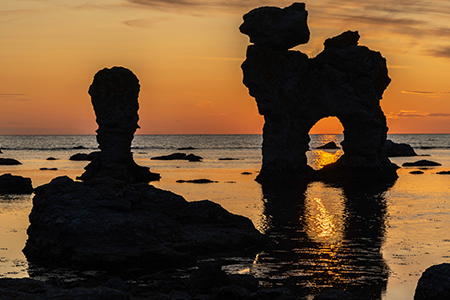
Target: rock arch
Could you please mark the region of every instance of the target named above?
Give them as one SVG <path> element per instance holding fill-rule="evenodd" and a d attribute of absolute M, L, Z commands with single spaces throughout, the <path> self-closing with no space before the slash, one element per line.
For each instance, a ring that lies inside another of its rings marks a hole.
<path fill-rule="evenodd" d="M 382 179 L 397 179 L 396 166 L 390 162 L 386 154 L 385 143 L 388 129 L 385 116 L 379 104 L 384 91 L 390 83 L 385 59 L 380 53 L 358 45 L 359 35 L 357 31 L 348 31 L 324 41 L 324 50 L 313 59 L 299 51 L 291 51 L 281 45 L 292 45 L 292 43 L 280 40 L 301 36 L 306 43 L 310 37 L 306 21 L 307 15 L 304 4 L 296 3 L 283 9 L 272 7 L 262 7 L 254 10 L 245 15 L 240 30 L 249 36 L 254 45 L 248 46 L 246 59 L 242 65 L 243 75 L 243 83 L 248 87 L 250 95 L 256 99 L 259 112 L 265 119 L 262 150 L 263 160 L 261 171 L 257 178 L 260 182 L 289 177 L 299 177 L 307 179 L 357 178 L 366 177 Z M 335 163 L 315 172 L 307 164 L 306 153 L 310 139 L 309 132 L 316 122 L 330 116 L 337 117 L 344 126 L 343 156 Z M 264 43 L 259 41 L 261 32 L 265 32 Z M 282 36 L 280 32 L 292 31 L 289 35 Z M 268 40 L 276 40 L 276 44 L 270 44 Z"/>

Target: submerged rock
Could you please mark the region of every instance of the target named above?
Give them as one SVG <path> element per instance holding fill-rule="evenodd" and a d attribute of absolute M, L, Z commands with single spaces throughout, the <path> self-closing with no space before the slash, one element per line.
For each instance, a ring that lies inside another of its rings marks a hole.
<path fill-rule="evenodd" d="M 171 153 L 173 154 L 162 156 L 152 157 L 151 160 L 187 160 L 192 162 L 201 161 L 203 158 L 199 156 L 192 154 L 193 153 L 186 155 L 188 154 L 182 153 Z"/>
<path fill-rule="evenodd" d="M 0 165 L 21 165 L 22 163 L 17 160 L 9 158 L 0 158 Z"/>
<path fill-rule="evenodd" d="M 391 140 L 386 140 L 386 144 L 385 144 L 388 157 L 394 157 L 413 156 L 417 156 L 417 155 L 413 148 L 409 145 L 405 143 L 396 143 Z"/>
<path fill-rule="evenodd" d="M 417 175 L 424 174 L 424 172 L 419 170 L 415 170 L 417 171 L 412 171 L 408 173 L 412 174 L 416 174 Z"/>
<path fill-rule="evenodd" d="M 411 166 L 420 167 L 428 167 L 437 166 L 441 166 L 442 164 L 433 161 L 425 160 L 418 160 L 420 161 L 412 162 L 406 162 L 402 164 L 402 166 L 407 167 Z"/>
<path fill-rule="evenodd" d="M 309 41 L 310 33 L 307 23 L 308 12 L 306 11 L 304 3 L 294 3 L 290 6 L 282 9 L 277 7 L 261 7 L 253 10 L 243 16 L 244 21 L 239 30 L 250 37 L 250 41 L 256 45 L 265 47 L 276 50 L 287 50 L 298 45 L 307 43 Z"/>
<path fill-rule="evenodd" d="M 340 149 L 340 147 L 338 147 L 334 141 L 327 143 L 321 146 L 317 147 L 317 149 Z"/>
<path fill-rule="evenodd" d="M 131 145 L 136 129 L 139 128 L 138 123 L 139 118 L 138 113 L 138 98 L 140 87 L 138 78 L 128 69 L 121 67 L 114 67 L 110 69 L 105 68 L 95 74 L 93 82 L 89 88 L 89 91 L 94 109 L 98 125 L 97 134 L 97 141 L 101 150 L 99 157 L 94 159 L 90 164 L 85 167 L 85 171 L 78 179 L 83 180 L 87 180 L 95 178 L 110 177 L 126 181 L 132 183 L 159 180 L 160 174 L 152 173 L 148 167 L 138 166 L 134 160 L 131 151 Z"/>
<path fill-rule="evenodd" d="M 422 273 L 417 285 L 414 296 L 414 300 L 437 300 L 450 299 L 450 264 L 444 262 L 443 264 L 431 266 Z"/>
<path fill-rule="evenodd" d="M 136 267 L 154 269 L 191 263 L 203 255 L 228 255 L 260 247 L 268 240 L 257 231 L 249 219 L 229 213 L 219 205 L 209 201 L 188 202 L 180 196 L 168 191 L 161 190 L 147 184 L 128 184 L 123 181 L 107 177 L 94 179 L 84 182 L 75 182 L 67 177 L 58 177 L 48 184 L 38 187 L 35 192 L 28 231 L 28 239 L 23 251 L 30 262 L 37 263 L 51 263 L 85 268 L 116 269 Z"/>
<path fill-rule="evenodd" d="M 34 188 L 33 190 L 31 179 L 20 176 L 15 176 L 8 173 L 9 174 L 4 174 L 0 176 L 0 194 L 29 194 L 33 193 Z"/>

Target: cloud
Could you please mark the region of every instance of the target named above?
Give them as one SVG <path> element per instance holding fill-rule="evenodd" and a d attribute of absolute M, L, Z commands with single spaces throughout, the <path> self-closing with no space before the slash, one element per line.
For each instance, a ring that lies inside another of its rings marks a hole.
<path fill-rule="evenodd" d="M 449 58 L 450 58 L 450 46 L 445 46 L 447 47 L 442 47 L 438 49 L 429 49 L 425 51 L 425 54 L 432 56 L 438 57 Z M 450 29 L 449 32 L 450 34 Z"/>
<path fill-rule="evenodd" d="M 421 95 L 429 97 L 440 97 L 446 94 L 450 94 L 450 92 L 445 92 L 423 91 L 402 91 L 402 93 L 407 94 Z"/>
<path fill-rule="evenodd" d="M 155 24 L 159 22 L 169 21 L 173 18 L 165 17 L 161 17 L 159 18 L 143 18 L 139 19 L 129 20 L 123 22 L 124 24 L 131 27 L 142 28 L 150 28 L 154 26 Z"/>
<path fill-rule="evenodd" d="M 214 107 L 213 106 L 213 105 L 211 101 L 205 100 L 199 100 L 198 102 L 197 100 L 196 106 L 202 108 Z"/>
<path fill-rule="evenodd" d="M 423 112 L 411 110 L 412 111 L 404 110 L 399 111 L 401 112 L 395 113 L 386 113 L 386 117 L 389 119 L 410 118 L 414 118 L 435 117 L 441 117 L 448 118 L 450 117 L 450 113 L 433 113 Z"/>
<path fill-rule="evenodd" d="M 14 94 L 4 93 L 0 93 L 0 100 L 9 101 L 30 101 L 32 100 L 26 97 L 25 98 L 26 94 Z"/>

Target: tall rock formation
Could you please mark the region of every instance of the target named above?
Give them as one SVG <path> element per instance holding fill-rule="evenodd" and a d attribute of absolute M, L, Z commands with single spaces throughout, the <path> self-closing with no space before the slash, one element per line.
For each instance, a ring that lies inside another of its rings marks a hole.
<path fill-rule="evenodd" d="M 91 97 L 98 125 L 97 134 L 97 139 L 101 152 L 98 158 L 94 159 L 85 169 L 86 171 L 77 179 L 86 180 L 94 178 L 107 177 L 124 180 L 129 183 L 146 182 L 157 180 L 160 178 L 159 174 L 153 173 L 146 167 L 138 166 L 133 159 L 131 151 L 131 145 L 136 129 L 139 128 L 138 123 L 139 118 L 138 113 L 139 106 L 138 101 L 138 97 L 140 89 L 138 78 L 134 75 L 132 71 L 122 67 L 114 67 L 110 69 L 105 68 L 95 74 L 93 82 L 89 89 L 89 93 Z"/>
<path fill-rule="evenodd" d="M 306 23 L 307 13 L 299 14 L 297 22 L 292 22 L 290 18 L 282 18 L 268 11 L 286 11 L 305 6 L 301 3 L 295 3 L 289 7 L 281 9 L 266 7 L 255 9 L 244 16 L 244 22 L 240 28 L 243 33 L 249 35 L 254 45 L 248 46 L 246 59 L 242 65 L 243 75 L 243 83 L 248 87 L 250 95 L 256 99 L 259 113 L 264 116 L 263 144 L 262 148 L 263 160 L 262 169 L 256 180 L 261 182 L 293 177 L 305 179 L 342 179 L 367 177 L 375 179 L 397 179 L 396 166 L 387 158 L 385 145 L 387 133 L 386 119 L 379 102 L 390 81 L 385 60 L 380 53 L 358 45 L 359 36 L 358 32 L 348 31 L 325 41 L 325 49 L 313 59 L 301 52 L 287 50 L 292 47 L 309 40 L 296 38 L 309 32 Z M 338 117 L 344 128 L 344 140 L 341 144 L 345 154 L 336 162 L 315 172 L 307 163 L 306 152 L 309 148 L 309 131 L 319 120 L 331 116 Z M 281 36 L 278 30 L 267 31 L 263 42 L 258 37 L 262 28 L 271 27 L 288 28 L 287 23 L 305 24 L 306 28 L 297 29 L 297 34 L 282 34 L 283 42 L 279 42 Z"/>

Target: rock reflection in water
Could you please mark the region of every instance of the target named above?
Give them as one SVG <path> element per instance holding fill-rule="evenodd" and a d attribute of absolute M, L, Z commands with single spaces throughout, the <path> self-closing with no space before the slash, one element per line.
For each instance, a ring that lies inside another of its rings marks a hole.
<path fill-rule="evenodd" d="M 265 233 L 277 240 L 278 244 L 272 249 L 260 254 L 253 264 L 251 272 L 261 279 L 268 286 L 282 285 L 293 289 L 300 296 L 319 293 L 328 288 L 347 290 L 365 299 L 380 299 L 386 288 L 388 276 L 388 268 L 381 254 L 381 247 L 385 236 L 386 216 L 386 205 L 384 194 L 391 186 L 384 184 L 369 185 L 353 184 L 334 186 L 320 182 L 291 186 L 263 186 L 264 216 L 264 225 L 262 229 Z"/>

